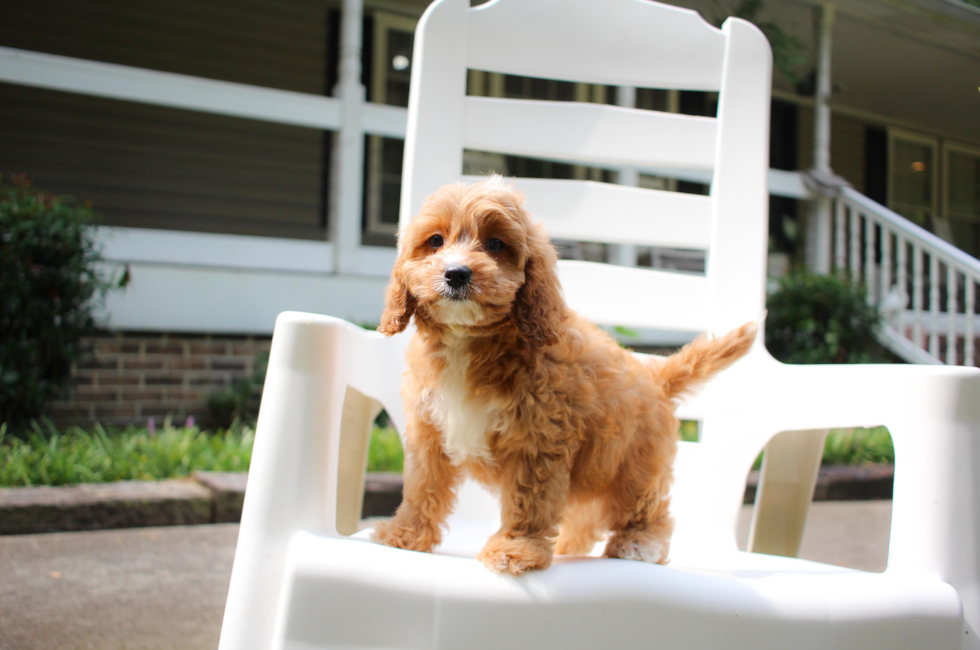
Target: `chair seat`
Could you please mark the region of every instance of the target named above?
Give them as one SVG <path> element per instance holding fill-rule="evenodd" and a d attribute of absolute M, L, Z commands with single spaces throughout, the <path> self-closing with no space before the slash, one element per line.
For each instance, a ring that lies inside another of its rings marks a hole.
<path fill-rule="evenodd" d="M 517 578 L 492 574 L 473 557 L 487 537 L 487 523 L 454 520 L 442 546 L 432 554 L 389 548 L 369 541 L 365 530 L 352 538 L 321 537 L 304 531 L 295 535 L 290 544 L 279 628 L 284 648 L 536 648 L 585 648 L 636 647 L 638 638 L 649 640 L 643 646 L 659 648 L 862 648 L 961 648 L 963 631 L 962 607 L 955 589 L 931 577 L 868 573 L 790 558 L 685 547 L 673 549 L 670 566 L 594 557 L 556 557 L 553 567 Z"/>

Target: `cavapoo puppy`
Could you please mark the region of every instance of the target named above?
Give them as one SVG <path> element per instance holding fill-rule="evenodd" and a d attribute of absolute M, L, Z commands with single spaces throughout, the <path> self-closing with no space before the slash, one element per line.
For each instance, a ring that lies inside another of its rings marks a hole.
<path fill-rule="evenodd" d="M 380 331 L 388 335 L 403 331 L 414 314 L 417 332 L 409 346 L 402 394 L 407 416 L 404 500 L 391 521 L 377 525 L 372 539 L 390 546 L 428 552 L 440 543 L 443 523 L 455 505 L 455 490 L 467 474 L 500 495 L 502 525 L 477 556 L 489 570 L 517 575 L 550 566 L 553 554 L 586 554 L 608 530 L 605 556 L 666 564 L 673 525 L 668 510 L 678 423 L 674 415 L 674 399 L 747 353 L 757 333 L 753 322 L 718 339 L 701 338 L 666 359 L 640 360 L 565 305 L 557 275 L 557 254 L 541 224 L 533 224 L 520 195 L 496 176 L 473 184 L 446 186 L 431 196 L 400 236 L 400 254 L 392 274 Z"/>

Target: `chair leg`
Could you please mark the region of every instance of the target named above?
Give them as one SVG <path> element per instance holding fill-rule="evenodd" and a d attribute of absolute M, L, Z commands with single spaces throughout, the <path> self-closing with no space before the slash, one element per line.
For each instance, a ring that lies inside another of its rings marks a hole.
<path fill-rule="evenodd" d="M 784 432 L 775 436 L 766 446 L 755 502 L 748 546 L 751 552 L 792 557 L 798 556 L 809 506 L 811 502 L 828 429 L 813 430 Z"/>
<path fill-rule="evenodd" d="M 337 533 L 348 535 L 357 532 L 363 507 L 363 496 L 366 467 L 372 424 L 382 409 L 381 403 L 348 386 L 344 399 L 339 450 L 336 522 Z"/>
<path fill-rule="evenodd" d="M 298 530 L 309 530 L 331 535 L 335 529 L 336 485 L 334 481 L 340 434 L 340 418 L 348 378 L 346 370 L 351 364 L 345 356 L 351 345 L 350 324 L 326 317 L 287 312 L 277 318 L 255 437 L 240 530 L 219 648 L 225 650 L 272 648 L 288 545 Z"/>

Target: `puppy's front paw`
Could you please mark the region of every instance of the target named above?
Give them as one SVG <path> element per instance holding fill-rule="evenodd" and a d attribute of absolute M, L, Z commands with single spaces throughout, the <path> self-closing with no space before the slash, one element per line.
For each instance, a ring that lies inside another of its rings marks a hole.
<path fill-rule="evenodd" d="M 399 548 L 423 552 L 430 552 L 439 542 L 435 535 L 426 527 L 416 527 L 404 524 L 396 518 L 389 521 L 379 522 L 375 527 L 371 537 L 373 541 L 386 545 Z"/>
<path fill-rule="evenodd" d="M 503 536 L 495 536 L 488 541 L 477 557 L 491 572 L 506 573 L 517 576 L 532 570 L 541 570 L 550 566 L 552 559 L 551 544 L 545 540 L 540 540 L 527 537 L 518 537 L 510 538 Z"/>
<path fill-rule="evenodd" d="M 652 563 L 665 564 L 669 563 L 668 556 L 670 543 L 669 536 L 666 540 L 659 536 L 648 532 L 636 531 L 628 531 L 615 534 L 607 543 L 604 555 L 609 558 L 617 558 L 643 561 Z"/>

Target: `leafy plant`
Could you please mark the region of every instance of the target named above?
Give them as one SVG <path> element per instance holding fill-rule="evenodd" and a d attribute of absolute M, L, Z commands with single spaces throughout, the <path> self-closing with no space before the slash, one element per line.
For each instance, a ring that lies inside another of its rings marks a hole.
<path fill-rule="evenodd" d="M 874 338 L 881 319 L 878 309 L 869 303 L 864 287 L 840 276 L 792 272 L 780 279 L 777 290 L 769 296 L 767 303 L 768 311 L 766 322 L 766 345 L 772 355 L 779 360 L 788 363 L 812 364 L 829 363 L 864 363 L 892 360 Z"/>
<path fill-rule="evenodd" d="M 256 421 L 266 374 L 268 362 L 268 352 L 256 356 L 255 368 L 251 376 L 232 381 L 229 389 L 209 395 L 208 402 L 209 420 L 207 425 L 214 428 L 230 428 L 234 422 L 238 421 L 253 425 Z"/>
<path fill-rule="evenodd" d="M 82 354 L 82 338 L 98 328 L 94 312 L 107 290 L 116 284 L 124 285 L 128 278 L 126 273 L 120 282 L 114 283 L 96 267 L 102 259 L 93 234 L 97 216 L 88 203 L 79 203 L 71 197 L 59 197 L 34 188 L 26 176 L 20 174 L 7 183 L 0 175 L 0 421 L 19 426 L 42 414 L 46 403 L 64 392 L 70 375 L 71 364 Z"/>

